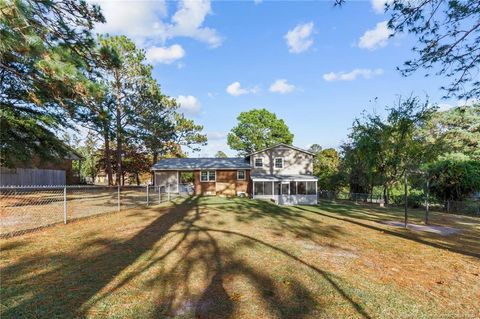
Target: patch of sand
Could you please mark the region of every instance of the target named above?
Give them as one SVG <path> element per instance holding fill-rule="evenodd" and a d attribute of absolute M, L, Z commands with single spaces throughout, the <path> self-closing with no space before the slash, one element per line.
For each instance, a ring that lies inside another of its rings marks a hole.
<path fill-rule="evenodd" d="M 420 225 L 416 224 L 408 223 L 407 228 L 411 230 L 428 232 L 438 234 L 444 236 L 449 236 L 457 233 L 461 230 L 456 228 L 451 227 L 435 225 Z M 391 226 L 398 227 L 404 227 L 404 223 L 400 221 L 380 221 L 379 223 Z"/>

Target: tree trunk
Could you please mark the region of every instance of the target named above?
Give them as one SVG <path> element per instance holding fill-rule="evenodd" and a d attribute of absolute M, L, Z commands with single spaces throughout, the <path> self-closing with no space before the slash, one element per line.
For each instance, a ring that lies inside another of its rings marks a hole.
<path fill-rule="evenodd" d="M 115 71 L 116 85 L 116 131 L 117 153 L 116 155 L 117 159 L 117 169 L 116 173 L 117 181 L 117 185 L 123 185 L 123 181 L 122 156 L 123 151 L 122 142 L 123 136 L 121 118 L 122 114 L 121 101 L 121 85 L 118 78 L 118 73 L 119 72 Z"/>
<path fill-rule="evenodd" d="M 117 116 L 116 127 L 116 135 L 117 153 L 116 151 L 117 167 L 116 174 L 117 180 L 117 185 L 123 185 L 122 180 L 123 173 L 122 166 L 122 149 L 121 118 L 121 112 L 117 106 L 116 118 Z"/>
<path fill-rule="evenodd" d="M 111 162 L 110 145 L 109 134 L 107 125 L 104 125 L 104 153 L 106 170 L 108 183 L 109 186 L 113 185 L 112 170 Z"/>
<path fill-rule="evenodd" d="M 136 181 L 138 187 L 140 184 L 139 173 L 136 173 Z"/>
<path fill-rule="evenodd" d="M 388 195 L 388 185 L 385 183 L 383 186 L 383 192 L 384 204 L 387 205 L 388 205 L 389 200 Z"/>
<path fill-rule="evenodd" d="M 155 164 L 158 160 L 158 154 L 159 156 L 158 152 L 154 151 L 152 155 L 153 160 L 153 164 Z M 155 174 L 153 170 L 151 172 L 151 183 L 153 186 L 154 182 L 154 178 Z"/>

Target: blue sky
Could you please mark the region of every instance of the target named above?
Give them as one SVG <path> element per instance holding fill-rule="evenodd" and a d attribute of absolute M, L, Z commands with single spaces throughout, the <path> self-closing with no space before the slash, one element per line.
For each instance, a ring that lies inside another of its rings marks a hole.
<path fill-rule="evenodd" d="M 97 27 L 97 31 L 128 35 L 138 46 L 146 50 L 149 62 L 154 65 L 154 74 L 165 94 L 176 97 L 186 115 L 204 126 L 204 131 L 209 137 L 209 144 L 193 156 L 213 156 L 219 149 L 234 157 L 235 153 L 226 145 L 226 134 L 235 124 L 238 113 L 254 108 L 267 108 L 285 121 L 294 135 L 294 145 L 306 148 L 315 142 L 325 147 L 337 147 L 345 140 L 352 122 L 365 109 L 383 114 L 386 105 L 392 105 L 399 97 L 413 94 L 429 98 L 432 103 L 441 103 L 445 108 L 458 102 L 441 100 L 442 93 L 439 89 L 445 79 L 434 77 L 425 78 L 421 72 L 407 78 L 402 77 L 395 68 L 412 56 L 413 37 L 401 35 L 389 39 L 385 22 L 389 17 L 381 12 L 382 0 L 366 1 L 349 1 L 341 8 L 333 7 L 333 0 L 316 2 L 256 1 L 184 1 L 178 2 L 150 1 L 99 1 L 108 23 Z"/>

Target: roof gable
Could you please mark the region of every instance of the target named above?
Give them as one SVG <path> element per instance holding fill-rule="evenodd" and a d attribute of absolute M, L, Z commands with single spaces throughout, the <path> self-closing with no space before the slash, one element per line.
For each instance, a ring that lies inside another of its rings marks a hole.
<path fill-rule="evenodd" d="M 277 144 L 260 150 L 246 155 L 246 157 L 248 157 L 265 151 L 279 147 L 285 147 L 301 152 L 314 156 L 315 154 L 309 151 L 290 145 L 283 143 L 279 143 Z"/>

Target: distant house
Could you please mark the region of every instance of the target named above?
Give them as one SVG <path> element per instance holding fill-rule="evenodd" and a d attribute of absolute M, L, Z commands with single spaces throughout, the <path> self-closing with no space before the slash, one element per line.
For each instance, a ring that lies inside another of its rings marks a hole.
<path fill-rule="evenodd" d="M 314 153 L 286 144 L 277 144 L 277 145 L 237 158 L 176 158 L 162 159 L 152 167 L 155 185 L 165 188 L 172 192 L 179 192 L 180 176 L 182 172 L 194 172 L 194 194 L 234 196 L 245 195 L 253 198 L 273 200 L 280 204 L 317 204 L 317 178 L 313 176 L 313 163 Z"/>
<path fill-rule="evenodd" d="M 63 160 L 57 161 L 43 161 L 37 158 L 33 158 L 29 162 L 23 163 L 18 163 L 12 168 L 0 167 L 0 186 L 17 186 L 38 185 L 42 186 L 65 185 L 70 185 L 79 184 L 81 181 L 79 171 L 81 164 L 82 156 L 73 150 L 70 150 L 69 154 Z M 78 161 L 77 169 L 73 168 L 73 161 Z"/>

